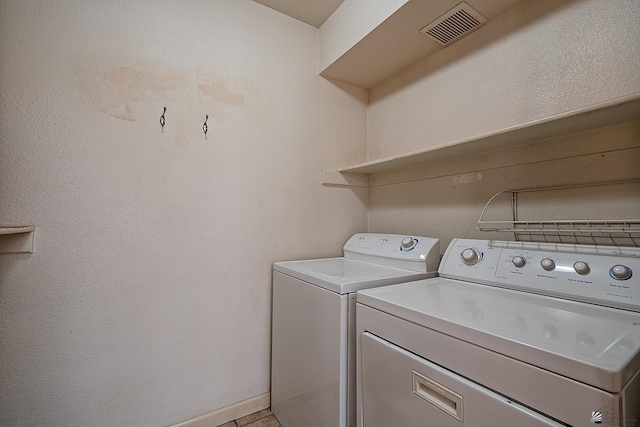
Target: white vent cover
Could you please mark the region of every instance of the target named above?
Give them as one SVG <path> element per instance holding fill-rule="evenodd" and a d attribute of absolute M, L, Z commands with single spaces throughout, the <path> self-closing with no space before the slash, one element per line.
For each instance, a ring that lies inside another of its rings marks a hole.
<path fill-rule="evenodd" d="M 474 31 L 488 20 L 464 1 L 457 6 L 447 12 L 420 30 L 420 32 L 429 36 L 442 45 L 447 45 L 469 34 Z"/>

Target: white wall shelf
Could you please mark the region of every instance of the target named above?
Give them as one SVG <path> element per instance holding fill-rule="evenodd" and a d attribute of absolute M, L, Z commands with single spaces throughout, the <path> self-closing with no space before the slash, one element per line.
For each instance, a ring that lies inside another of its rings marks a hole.
<path fill-rule="evenodd" d="M 28 225 L 30 226 L 0 226 L 0 254 L 34 253 L 34 244 L 35 226 Z"/>
<path fill-rule="evenodd" d="M 335 171 L 325 170 L 323 174 L 323 185 L 329 186 L 350 187 L 355 186 L 366 187 L 369 175 L 431 164 L 442 161 L 525 145 L 551 138 L 592 130 L 640 119 L 640 93 L 635 93 L 630 95 L 542 119 L 459 141 L 447 142 L 426 149 L 372 161 L 348 167 Z M 584 149 L 607 151 L 607 146 Z M 573 155 L 590 154 L 587 152 L 577 152 Z"/>
<path fill-rule="evenodd" d="M 412 0 L 346 0 L 320 28 L 320 75 L 329 79 L 336 80 L 368 90 L 405 68 L 437 52 L 441 51 L 444 47 L 419 31 L 423 27 L 449 10 L 459 5 L 461 0 L 442 0 L 434 1 Z M 482 5 L 475 5 L 489 21 L 511 9 L 523 0 L 481 0 Z"/>

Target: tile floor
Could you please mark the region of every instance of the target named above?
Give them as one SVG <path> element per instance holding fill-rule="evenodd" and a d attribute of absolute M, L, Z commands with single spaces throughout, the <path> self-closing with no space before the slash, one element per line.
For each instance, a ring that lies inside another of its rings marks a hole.
<path fill-rule="evenodd" d="M 281 425 L 276 418 L 269 409 L 266 409 L 261 411 L 251 414 L 241 418 L 234 421 L 229 422 L 217 427 L 281 427 Z"/>

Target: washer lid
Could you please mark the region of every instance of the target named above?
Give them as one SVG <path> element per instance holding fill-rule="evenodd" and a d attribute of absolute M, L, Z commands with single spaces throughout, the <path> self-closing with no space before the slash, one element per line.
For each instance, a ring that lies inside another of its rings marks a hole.
<path fill-rule="evenodd" d="M 351 293 L 362 289 L 433 277 L 436 273 L 420 273 L 415 271 L 381 265 L 368 262 L 338 257 L 340 258 L 330 258 L 294 261 L 278 262 L 274 263 L 274 270 L 297 278 L 340 294 Z"/>
<path fill-rule="evenodd" d="M 505 355 L 610 392 L 618 393 L 640 368 L 640 313 L 560 299 L 444 278 L 437 278 L 364 291 L 358 293 L 357 302 Z"/>

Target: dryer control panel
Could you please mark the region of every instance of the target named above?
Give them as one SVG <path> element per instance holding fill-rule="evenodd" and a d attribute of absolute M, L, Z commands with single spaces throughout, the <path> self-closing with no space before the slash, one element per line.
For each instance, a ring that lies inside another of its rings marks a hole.
<path fill-rule="evenodd" d="M 562 244 L 464 239 L 454 239 L 446 251 L 439 270 L 441 276 L 456 279 L 497 286 L 608 306 L 640 311 L 640 248 Z"/>

